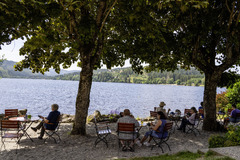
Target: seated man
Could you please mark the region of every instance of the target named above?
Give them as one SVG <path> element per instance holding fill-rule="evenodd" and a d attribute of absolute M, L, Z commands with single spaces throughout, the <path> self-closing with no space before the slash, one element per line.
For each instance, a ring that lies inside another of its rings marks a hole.
<path fill-rule="evenodd" d="M 131 117 L 130 111 L 129 109 L 125 109 L 123 113 L 124 116 L 118 119 L 117 124 L 120 123 L 134 123 L 135 125 L 135 127 L 139 127 L 139 124 L 137 120 L 132 116 Z M 124 141 L 121 140 L 122 148 L 123 151 L 126 151 L 128 149 L 128 150 L 133 152 L 134 151 L 133 148 L 134 143 L 131 143 L 128 147 L 127 149 L 126 144 L 125 146 Z M 119 136 L 121 139 L 131 139 L 132 137 L 132 135 L 128 134 L 120 133 Z M 135 138 L 136 140 L 138 135 L 136 131 L 134 139 Z"/>
<path fill-rule="evenodd" d="M 58 125 L 58 119 L 60 115 L 60 112 L 58 110 L 59 106 L 57 104 L 53 104 L 51 107 L 52 111 L 49 113 L 48 117 L 45 118 L 45 117 L 39 115 L 40 118 L 43 119 L 38 126 L 34 127 L 32 127 L 30 128 L 36 132 L 39 129 L 41 129 L 40 136 L 39 135 L 38 139 L 42 139 L 42 136 L 43 138 L 45 131 L 45 127 L 48 130 L 55 130 L 55 129 Z"/>
<path fill-rule="evenodd" d="M 236 115 L 240 113 L 240 110 L 237 109 L 235 104 L 232 104 L 232 109 L 233 109 L 231 113 L 229 118 L 230 122 L 231 122 L 235 123 L 240 121 L 240 117 L 236 117 L 238 116 Z"/>

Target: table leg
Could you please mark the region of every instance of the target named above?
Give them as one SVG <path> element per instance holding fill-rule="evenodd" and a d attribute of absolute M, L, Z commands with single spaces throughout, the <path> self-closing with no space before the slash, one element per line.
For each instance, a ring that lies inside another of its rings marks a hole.
<path fill-rule="evenodd" d="M 33 142 L 32 138 L 30 136 L 27 132 L 27 131 L 30 127 L 32 125 L 33 121 L 31 121 L 29 125 L 28 125 L 26 129 L 24 127 L 20 130 L 24 133 L 22 135 L 17 142 L 18 143 L 19 143 L 21 139 L 24 135 L 28 138 Z M 24 124 L 25 126 L 27 122 L 25 122 Z"/>

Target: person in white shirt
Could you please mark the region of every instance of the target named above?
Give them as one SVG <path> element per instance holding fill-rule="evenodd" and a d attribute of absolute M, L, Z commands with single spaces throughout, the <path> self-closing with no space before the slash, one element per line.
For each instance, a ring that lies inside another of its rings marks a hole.
<path fill-rule="evenodd" d="M 192 107 L 191 109 L 191 113 L 190 114 L 192 115 L 185 115 L 187 116 L 183 117 L 182 122 L 179 128 L 177 129 L 179 130 L 183 130 L 184 133 L 185 131 L 186 125 L 189 124 L 194 124 L 195 122 L 196 117 L 197 113 L 197 111 L 195 107 Z"/>

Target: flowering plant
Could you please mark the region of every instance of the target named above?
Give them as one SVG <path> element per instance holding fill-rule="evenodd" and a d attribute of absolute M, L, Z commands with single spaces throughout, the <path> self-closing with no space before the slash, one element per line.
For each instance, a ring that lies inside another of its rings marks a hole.
<path fill-rule="evenodd" d="M 110 115 L 119 115 L 120 113 L 116 108 L 115 110 L 111 110 L 110 113 Z"/>

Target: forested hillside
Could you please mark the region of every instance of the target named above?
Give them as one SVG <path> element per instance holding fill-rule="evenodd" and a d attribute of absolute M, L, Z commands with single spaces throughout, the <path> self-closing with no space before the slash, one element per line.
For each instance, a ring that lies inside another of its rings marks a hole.
<path fill-rule="evenodd" d="M 40 73 L 31 73 L 33 72 L 29 69 L 24 69 L 24 70 L 20 72 L 21 71 L 16 71 L 14 70 L 14 66 L 16 63 L 17 62 L 6 60 L 4 60 L 0 65 L 0 77 L 5 78 L 36 78 L 47 79 L 51 79 L 53 78 L 49 76 L 54 76 L 59 75 L 52 69 L 51 68 L 49 72 L 47 72 L 43 75 Z M 61 69 L 60 74 L 66 74 L 71 73 L 76 71 L 70 71 Z"/>
<path fill-rule="evenodd" d="M 130 83 L 134 83 L 155 84 L 169 84 L 186 85 L 190 86 L 193 85 L 195 86 L 204 85 L 204 75 L 202 74 L 198 71 L 193 68 L 189 70 L 180 69 L 175 71 L 176 72 L 153 72 L 149 73 L 145 72 L 142 75 L 134 73 L 134 71 L 130 68 L 120 68 L 116 69 L 109 70 L 103 69 L 95 71 L 94 70 L 93 81 L 98 82 L 113 82 Z M 54 77 L 54 79 L 69 80 L 79 80 L 79 72 L 68 74 L 67 74 Z"/>
<path fill-rule="evenodd" d="M 33 74 L 30 70 L 26 69 L 24 69 L 24 70 L 20 72 L 21 71 L 15 71 L 13 66 L 14 66 L 16 62 L 12 61 L 4 60 L 2 64 L 0 66 L 0 77 L 5 78 L 47 78 L 47 77 L 41 74 L 36 74 L 38 73 Z"/>
<path fill-rule="evenodd" d="M 200 73 L 200 72 L 193 68 L 189 70 L 180 69 L 173 72 L 151 72 L 149 73 L 145 72 L 141 75 L 142 74 L 137 74 L 130 68 L 118 68 L 110 70 L 105 69 L 101 69 L 94 71 L 93 81 L 98 82 L 110 82 L 129 83 L 133 83 L 156 84 L 169 84 L 186 85 L 190 86 L 193 85 L 195 86 L 204 85 L 204 75 Z M 61 75 L 53 76 L 57 74 L 52 72 L 54 71 L 52 70 L 44 75 L 37 73 L 32 74 L 31 70 L 26 69 L 21 72 L 15 71 L 13 67 L 16 62 L 12 61 L 5 60 L 0 66 L 0 77 L 7 78 L 38 78 L 45 79 L 68 80 L 74 80 L 79 81 L 80 76 L 79 72 L 67 73 L 71 71 L 61 70 L 62 74 Z"/>

